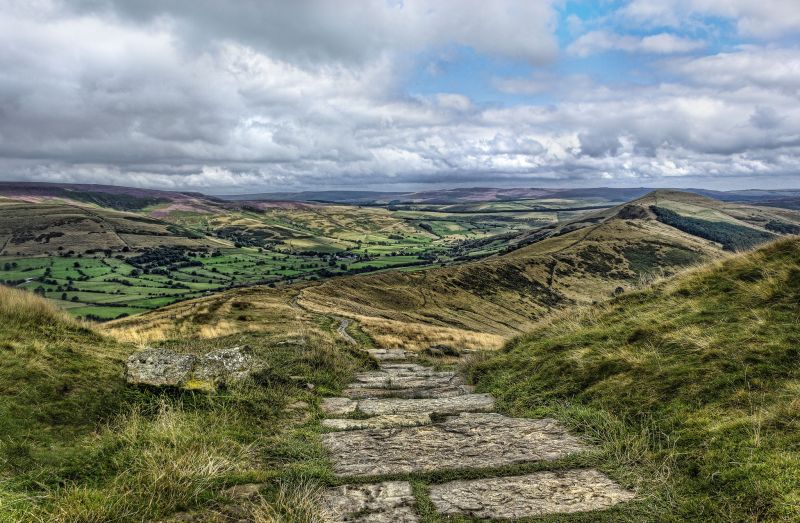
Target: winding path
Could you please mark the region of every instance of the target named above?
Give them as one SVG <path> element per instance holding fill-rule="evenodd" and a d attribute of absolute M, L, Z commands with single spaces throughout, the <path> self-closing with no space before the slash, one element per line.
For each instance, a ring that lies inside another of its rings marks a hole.
<path fill-rule="evenodd" d="M 340 316 L 319 314 L 328 317 L 340 322 L 336 330 L 337 334 L 349 344 L 354 345 L 358 344 L 356 340 L 347 332 L 347 328 L 350 324 L 352 320 Z M 295 309 L 308 313 L 313 313 L 301 305 L 300 305 L 299 300 L 302 294 L 302 289 L 290 300 L 290 306 Z"/>

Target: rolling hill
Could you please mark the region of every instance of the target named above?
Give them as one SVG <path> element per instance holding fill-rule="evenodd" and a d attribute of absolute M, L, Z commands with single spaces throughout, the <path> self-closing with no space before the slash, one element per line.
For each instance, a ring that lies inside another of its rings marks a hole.
<path fill-rule="evenodd" d="M 409 273 L 392 273 L 328 281 L 304 290 L 299 303 L 311 310 L 333 312 L 354 318 L 376 339 L 408 348 L 421 348 L 447 339 L 436 334 L 436 329 L 454 329 L 466 336 L 470 332 L 486 333 L 504 339 L 525 330 L 540 316 L 551 309 L 605 299 L 613 294 L 634 289 L 642 282 L 706 261 L 721 257 L 739 244 L 725 244 L 733 237 L 744 248 L 775 238 L 777 234 L 764 228 L 771 223 L 800 224 L 800 215 L 790 211 L 721 202 L 689 193 L 657 191 L 622 206 L 587 214 L 578 219 L 533 233 L 519 242 L 520 247 L 507 254 L 453 267 Z M 663 218 L 665 211 L 680 216 L 686 224 Z"/>
<path fill-rule="evenodd" d="M 546 318 L 529 332 L 508 344 L 504 349 L 471 366 L 471 374 L 481 391 L 494 393 L 509 414 L 534 417 L 549 416 L 559 418 L 600 446 L 597 466 L 636 485 L 640 498 L 645 500 L 640 509 L 612 521 L 797 521 L 800 517 L 800 430 L 798 413 L 800 322 L 800 239 L 791 238 L 699 268 L 638 292 L 627 293 L 611 301 Z"/>
<path fill-rule="evenodd" d="M 770 222 L 800 224 L 800 215 L 791 211 L 720 202 L 694 194 L 659 190 L 627 204 L 587 214 L 570 221 L 524 235 L 505 253 L 473 262 L 421 270 L 403 270 L 329 279 L 295 286 L 293 298 L 277 298 L 276 291 L 253 289 L 246 298 L 259 307 L 271 308 L 275 299 L 290 301 L 298 307 L 316 313 L 352 318 L 380 346 L 419 350 L 438 343 L 471 349 L 498 348 L 509 338 L 529 329 L 540 317 L 551 310 L 603 300 L 694 265 L 727 256 L 724 243 L 733 232 L 757 244 L 779 236 L 764 227 Z M 169 318 L 180 317 L 187 332 L 200 331 L 202 322 L 192 317 L 210 318 L 203 312 L 208 306 L 223 311 L 240 298 L 237 290 L 160 310 L 140 318 L 119 320 L 108 327 L 118 334 L 130 329 L 149 332 L 158 337 L 152 325 L 169 323 Z M 653 209 L 666 209 L 692 222 L 694 234 L 662 221 Z M 234 328 L 233 314 L 213 317 L 211 328 Z M 238 328 L 269 328 L 238 323 Z M 712 232 L 697 236 L 700 225 Z"/>

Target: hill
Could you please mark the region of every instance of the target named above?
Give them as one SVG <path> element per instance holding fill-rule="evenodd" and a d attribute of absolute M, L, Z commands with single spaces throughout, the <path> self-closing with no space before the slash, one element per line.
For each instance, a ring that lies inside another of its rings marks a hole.
<path fill-rule="evenodd" d="M 605 303 L 547 318 L 526 334 L 510 342 L 503 350 L 470 367 L 479 390 L 495 394 L 507 412 L 520 416 L 556 416 L 602 446 L 597 462 L 602 469 L 638 485 L 640 496 L 647 501 L 623 520 L 638 521 L 795 521 L 800 520 L 800 427 L 797 414 L 800 371 L 797 361 L 800 332 L 800 239 L 782 240 L 690 272 L 642 291 L 630 293 Z"/>
<path fill-rule="evenodd" d="M 276 284 L 397 268 L 448 264 L 487 256 L 505 249 L 519 234 L 575 216 L 582 211 L 565 210 L 566 201 L 550 210 L 509 202 L 501 210 L 490 206 L 461 213 L 434 206 L 425 211 L 300 202 L 223 202 L 199 194 L 145 190 L 111 186 L 8 183 L 0 186 L 0 282 L 33 291 L 54 300 L 76 316 L 98 320 L 129 316 L 221 289 L 258 284 Z"/>
<path fill-rule="evenodd" d="M 662 222 L 650 207 L 672 210 L 684 217 L 725 226 L 762 242 L 774 235 L 762 226 L 779 219 L 786 223 L 800 223 L 800 216 L 788 211 L 721 202 L 688 193 L 660 191 L 625 205 L 584 214 L 579 218 L 516 237 L 517 242 L 508 252 L 478 261 L 440 267 L 402 270 L 336 278 L 293 286 L 291 290 L 252 289 L 246 292 L 236 290 L 166 308 L 136 319 L 124 319 L 109 325 L 110 332 L 126 336 L 131 329 L 147 333 L 145 337 L 159 337 L 159 331 L 177 317 L 185 331 L 198 334 L 204 329 L 260 329 L 269 327 L 235 321 L 237 314 L 230 304 L 244 299 L 267 311 L 287 302 L 302 310 L 353 319 L 368 336 L 381 346 L 420 350 L 439 343 L 468 349 L 497 348 L 509 338 L 527 330 L 543 315 L 555 309 L 607 299 L 615 293 L 629 292 L 656 278 L 667 276 L 694 265 L 726 256 L 723 245 Z M 207 307 L 220 313 L 205 314 Z"/>
<path fill-rule="evenodd" d="M 518 237 L 516 250 L 477 262 L 423 271 L 374 275 L 329 281 L 303 289 L 299 303 L 309 309 L 353 317 L 380 343 L 414 349 L 437 343 L 462 343 L 476 333 L 489 334 L 466 343 L 471 348 L 496 345 L 503 339 L 525 331 L 541 315 L 552 309 L 604 299 L 616 293 L 632 290 L 653 277 L 672 274 L 683 268 L 723 256 L 723 251 L 747 247 L 777 237 L 764 227 L 771 223 L 800 224 L 800 215 L 789 211 L 720 202 L 694 194 L 671 191 L 657 191 L 624 205 L 587 214 L 579 218 Z M 683 219 L 681 223 L 663 217 L 668 211 Z M 732 236 L 740 243 L 726 244 Z"/>

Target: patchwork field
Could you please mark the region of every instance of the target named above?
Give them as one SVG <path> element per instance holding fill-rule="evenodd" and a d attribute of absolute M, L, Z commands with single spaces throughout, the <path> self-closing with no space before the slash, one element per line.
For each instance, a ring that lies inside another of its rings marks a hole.
<path fill-rule="evenodd" d="M 226 203 L 182 195 L 178 200 L 150 195 L 131 197 L 92 192 L 58 192 L 52 197 L 38 193 L 0 199 L 0 283 L 27 289 L 53 300 L 73 315 L 98 321 L 134 315 L 227 288 L 259 284 L 274 285 L 389 269 L 413 269 L 445 265 L 491 255 L 508 248 L 520 234 L 559 222 L 559 212 L 535 211 L 529 202 L 505 202 L 497 207 L 483 205 L 480 213 L 427 205 L 425 211 L 403 208 L 293 202 L 262 202 Z M 515 207 L 526 212 L 506 214 L 507 209 Z"/>

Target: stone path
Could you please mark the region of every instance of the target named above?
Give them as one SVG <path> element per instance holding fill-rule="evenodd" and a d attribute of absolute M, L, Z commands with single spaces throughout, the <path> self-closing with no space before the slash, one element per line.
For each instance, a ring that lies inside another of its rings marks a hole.
<path fill-rule="evenodd" d="M 476 394 L 454 372 L 443 372 L 408 361 L 413 356 L 403 351 L 377 350 L 369 352 L 382 364 L 378 370 L 358 374 L 341 398 L 327 398 L 321 406 L 328 417 L 322 425 L 332 431 L 323 435 L 323 443 L 330 455 L 335 474 L 342 478 L 394 477 L 405 474 L 474 469 L 488 470 L 503 466 L 556 460 L 586 450 L 587 446 L 555 420 L 511 418 L 494 412 L 494 398 L 487 394 Z M 428 486 L 430 499 L 437 511 L 445 516 L 462 515 L 480 519 L 510 519 L 605 509 L 633 498 L 633 493 L 622 488 L 600 472 L 592 469 L 546 471 L 511 477 L 488 473 L 481 479 L 452 481 Z M 373 523 L 419 522 L 411 486 L 407 481 L 383 481 L 372 483 L 352 484 L 328 489 L 324 496 L 325 509 L 335 522 Z"/>

